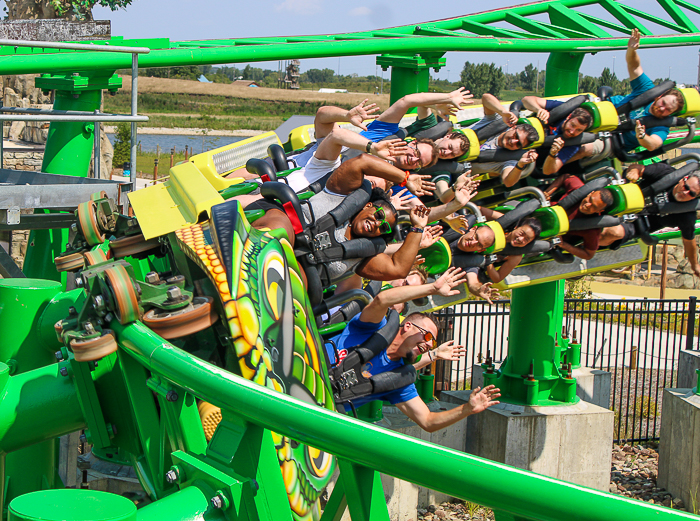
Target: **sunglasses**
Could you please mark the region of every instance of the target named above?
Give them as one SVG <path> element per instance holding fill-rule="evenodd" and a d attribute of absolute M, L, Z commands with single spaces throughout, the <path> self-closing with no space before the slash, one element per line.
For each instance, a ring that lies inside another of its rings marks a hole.
<path fill-rule="evenodd" d="M 419 326 L 418 327 L 415 323 L 409 322 L 409 324 L 415 327 L 420 330 L 423 334 L 424 341 L 427 342 L 431 343 L 433 349 L 437 347 L 437 344 L 436 340 L 431 332 L 424 329 Z"/>
<path fill-rule="evenodd" d="M 418 165 L 414 170 L 414 172 L 418 172 L 420 169 L 424 167 L 420 154 L 420 153 L 417 142 L 413 142 L 414 147 L 410 147 L 410 144 L 409 147 L 412 148 L 415 152 L 415 156 L 418 160 Z"/>
<path fill-rule="evenodd" d="M 386 214 L 383 208 L 375 206 L 374 218 L 379 224 L 379 230 L 381 234 L 391 234 L 392 230 L 391 226 L 386 219 Z"/>
<path fill-rule="evenodd" d="M 694 198 L 698 196 L 698 192 L 691 190 L 687 182 L 688 178 L 688 176 L 687 176 L 683 178 L 681 182 L 683 183 L 681 186 L 684 191 L 686 191 Z"/>

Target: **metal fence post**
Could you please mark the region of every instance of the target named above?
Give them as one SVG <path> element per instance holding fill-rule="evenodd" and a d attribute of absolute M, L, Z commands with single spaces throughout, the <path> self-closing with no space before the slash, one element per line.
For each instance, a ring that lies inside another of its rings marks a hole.
<path fill-rule="evenodd" d="M 693 296 L 689 296 L 689 306 L 687 327 L 686 334 L 686 350 L 693 350 L 694 339 L 695 333 L 695 325 L 696 303 L 697 297 Z"/>

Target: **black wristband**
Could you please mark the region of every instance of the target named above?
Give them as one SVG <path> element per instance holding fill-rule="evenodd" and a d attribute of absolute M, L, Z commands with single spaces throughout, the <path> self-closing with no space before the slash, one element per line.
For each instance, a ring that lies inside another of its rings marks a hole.
<path fill-rule="evenodd" d="M 411 227 L 409 231 L 409 233 L 412 232 L 420 233 L 422 234 L 424 230 L 421 228 L 415 227 Z"/>
<path fill-rule="evenodd" d="M 370 140 L 370 141 L 367 142 L 366 147 L 366 153 L 371 154 L 371 148 L 374 142 Z"/>

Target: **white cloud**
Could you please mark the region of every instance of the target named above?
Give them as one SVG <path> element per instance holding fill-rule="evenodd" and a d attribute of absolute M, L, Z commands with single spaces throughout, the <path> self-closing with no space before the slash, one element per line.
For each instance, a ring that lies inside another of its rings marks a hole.
<path fill-rule="evenodd" d="M 365 6 L 360 6 L 351 10 L 349 13 L 352 16 L 366 16 L 371 14 L 372 10 L 369 8 Z"/>
<path fill-rule="evenodd" d="M 300 14 L 310 15 L 321 11 L 322 4 L 322 0 L 285 0 L 280 4 L 275 6 L 276 11 L 285 11 Z"/>

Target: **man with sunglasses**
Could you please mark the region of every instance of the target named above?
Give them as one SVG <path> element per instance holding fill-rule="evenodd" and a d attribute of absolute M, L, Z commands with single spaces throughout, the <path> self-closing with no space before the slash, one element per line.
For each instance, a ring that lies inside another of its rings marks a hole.
<path fill-rule="evenodd" d="M 418 369 L 427 365 L 437 358 L 456 361 L 465 355 L 465 348 L 451 341 L 436 346 L 437 326 L 430 316 L 420 313 L 411 313 L 406 317 L 394 339 L 386 349 L 363 366 L 363 375 L 370 376 L 396 369 L 407 363 L 413 363 L 420 354 L 421 360 L 413 365 Z M 416 286 L 407 285 L 382 291 L 360 314 L 349 321 L 343 333 L 332 339 L 341 360 L 353 349 L 362 343 L 386 324 L 386 314 L 390 307 L 402 302 L 437 294 L 449 296 L 459 293 L 454 288 L 464 282 L 464 274 L 460 269 L 451 268 L 433 283 Z M 358 407 L 372 400 L 385 400 L 395 406 L 426 431 L 431 432 L 444 428 L 472 414 L 478 413 L 500 402 L 496 401 L 501 392 L 493 386 L 473 390 L 468 403 L 447 411 L 431 412 L 419 396 L 413 383 L 396 390 L 364 397 L 353 401 L 353 406 Z M 330 358 L 335 358 L 335 349 L 326 347 Z"/>
<path fill-rule="evenodd" d="M 657 194 L 650 194 L 650 188 L 652 184 L 675 171 L 674 167 L 664 162 L 660 162 L 649 165 L 634 164 L 628 167 L 625 173 L 627 180 L 632 182 L 636 181 L 645 197 L 652 199 L 651 203 L 639 216 L 648 220 L 650 233 L 668 227 L 680 229 L 685 254 L 695 275 L 700 277 L 700 264 L 698 260 L 698 248 L 695 238 L 695 225 L 698 214 L 694 211 L 664 215 L 658 215 L 659 207 L 672 202 L 687 202 L 697 198 L 700 193 L 700 178 L 697 170 L 693 173 L 683 178 L 670 188 Z M 636 231 L 634 223 L 624 223 L 617 226 L 604 228 L 601 240 L 601 246 L 610 246 L 615 248 L 635 237 Z"/>

